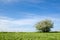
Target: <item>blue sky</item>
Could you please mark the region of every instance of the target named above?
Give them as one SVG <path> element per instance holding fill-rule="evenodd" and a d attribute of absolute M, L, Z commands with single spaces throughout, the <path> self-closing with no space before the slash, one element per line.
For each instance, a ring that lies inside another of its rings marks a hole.
<path fill-rule="evenodd" d="M 31 32 L 36 31 L 35 27 L 34 26 L 37 22 L 42 20 L 45 19 L 51 19 L 54 23 L 54 28 L 51 30 L 55 31 L 55 30 L 59 31 L 60 29 L 60 0 L 0 0 L 0 31 L 10 31 L 14 32 L 12 31 L 26 32 Z"/>

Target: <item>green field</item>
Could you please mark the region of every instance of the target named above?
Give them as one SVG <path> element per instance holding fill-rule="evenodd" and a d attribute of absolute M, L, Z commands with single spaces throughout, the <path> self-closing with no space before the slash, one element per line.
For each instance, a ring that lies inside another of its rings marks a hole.
<path fill-rule="evenodd" d="M 0 32 L 0 40 L 60 40 L 60 33 L 40 33 L 28 32 Z"/>

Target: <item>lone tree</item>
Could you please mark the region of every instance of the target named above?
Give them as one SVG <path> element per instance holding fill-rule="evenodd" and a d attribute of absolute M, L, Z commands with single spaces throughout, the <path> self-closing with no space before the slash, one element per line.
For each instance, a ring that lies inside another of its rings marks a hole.
<path fill-rule="evenodd" d="M 51 20 L 45 19 L 47 20 L 43 20 L 39 22 L 35 25 L 36 29 L 43 32 L 50 32 L 51 28 L 53 28 L 53 22 Z"/>

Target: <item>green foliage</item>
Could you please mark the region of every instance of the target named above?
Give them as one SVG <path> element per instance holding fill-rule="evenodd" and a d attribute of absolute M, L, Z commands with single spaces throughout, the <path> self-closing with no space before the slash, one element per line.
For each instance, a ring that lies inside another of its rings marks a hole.
<path fill-rule="evenodd" d="M 22 32 L 23 33 L 15 32 L 9 32 L 3 33 L 5 32 L 1 33 L 0 31 L 0 40 L 60 40 L 60 33 L 38 33 L 30 32 L 32 33 L 28 32 L 24 32 L 26 33 Z"/>
<path fill-rule="evenodd" d="M 51 20 L 45 19 L 47 20 L 43 20 L 37 23 L 35 27 L 36 27 L 37 30 L 40 30 L 44 32 L 49 32 L 51 27 L 52 29 L 53 27 L 53 22 Z"/>

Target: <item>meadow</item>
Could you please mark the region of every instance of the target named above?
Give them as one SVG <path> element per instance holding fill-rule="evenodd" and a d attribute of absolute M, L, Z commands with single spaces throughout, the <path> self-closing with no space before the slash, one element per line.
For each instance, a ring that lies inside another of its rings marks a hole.
<path fill-rule="evenodd" d="M 0 32 L 0 40 L 60 40 L 60 33 L 43 33 L 31 32 Z"/>

